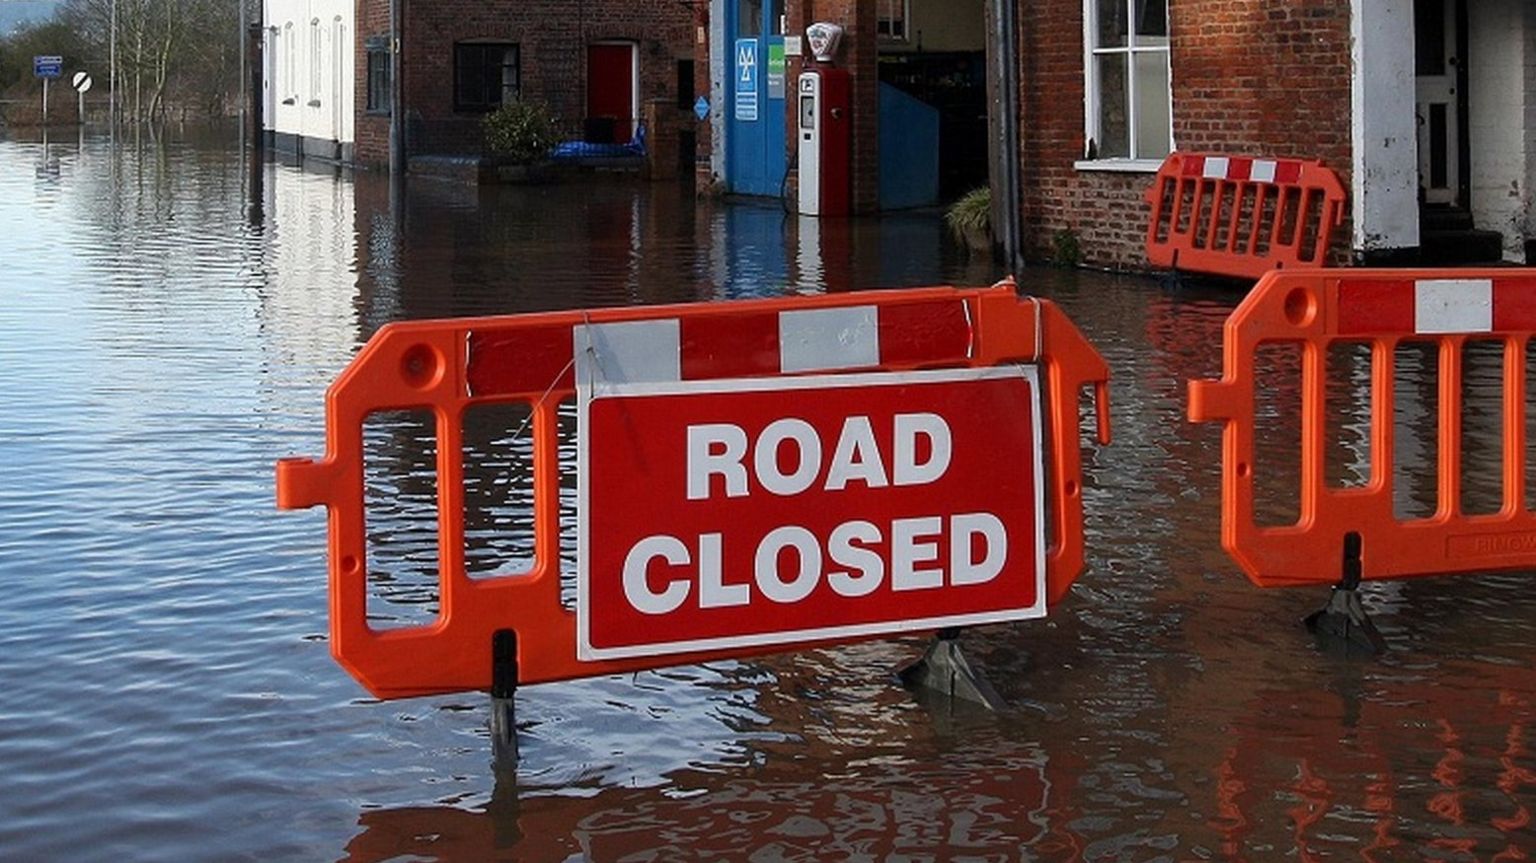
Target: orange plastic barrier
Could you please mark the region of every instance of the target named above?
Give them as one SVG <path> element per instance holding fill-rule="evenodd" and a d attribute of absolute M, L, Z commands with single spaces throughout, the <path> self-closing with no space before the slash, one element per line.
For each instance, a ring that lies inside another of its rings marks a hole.
<path fill-rule="evenodd" d="M 388 698 L 505 687 L 498 668 L 515 652 L 514 686 L 766 652 L 759 649 L 581 661 L 578 657 L 576 615 L 562 606 L 559 559 L 558 404 L 575 393 L 575 328 L 623 322 L 657 322 L 673 336 L 675 369 L 684 380 L 760 378 L 790 373 L 789 344 L 779 345 L 780 313 L 845 309 L 859 311 L 878 324 L 878 360 L 828 366 L 827 371 L 902 371 L 1034 363 L 1042 367 L 1049 546 L 1044 557 L 1047 602 L 1060 600 L 1083 566 L 1079 392 L 1090 383 L 1095 386 L 1099 439 L 1108 443 L 1107 365 L 1071 322 L 1049 301 L 1018 297 L 1011 282 L 988 289 L 939 288 L 678 306 L 623 308 L 390 324 L 373 337 L 327 393 L 327 452 L 323 460 L 285 459 L 277 463 L 277 504 L 282 509 L 328 506 L 332 652 L 336 659 L 377 697 Z M 362 427 L 375 411 L 431 410 L 436 420 L 440 614 L 432 625 L 377 631 L 368 624 Z M 513 576 L 470 579 L 465 566 L 463 419 L 468 408 L 489 403 L 521 403 L 532 407 L 535 568 Z M 493 663 L 493 639 L 501 656 Z"/>
<path fill-rule="evenodd" d="M 1378 579 L 1536 566 L 1536 515 L 1526 507 L 1526 349 L 1536 328 L 1536 277 L 1530 270 L 1285 270 L 1264 277 L 1225 323 L 1223 378 L 1189 382 L 1189 419 L 1224 422 L 1222 532 L 1224 546 L 1256 585 L 1271 586 L 1340 582 L 1346 557 L 1359 562 L 1362 579 Z M 1301 443 L 1300 516 L 1294 525 L 1263 527 L 1255 525 L 1255 355 L 1262 345 L 1288 342 L 1300 346 Z M 1438 349 L 1437 507 L 1428 518 L 1398 518 L 1393 497 L 1395 352 L 1400 342 L 1427 341 Z M 1501 508 L 1494 514 L 1465 514 L 1462 491 L 1462 347 L 1471 338 L 1501 342 L 1503 347 Z M 1335 342 L 1368 343 L 1371 353 L 1370 478 L 1362 487 L 1328 487 L 1325 481 L 1327 355 Z"/>
<path fill-rule="evenodd" d="M 1297 266 L 1326 266 L 1333 231 L 1343 223 L 1345 190 L 1336 173 L 1318 161 L 1172 153 L 1165 159 L 1146 198 L 1152 209 L 1146 240 L 1147 257 L 1154 266 L 1227 276 L 1256 279 L 1272 269 Z"/>

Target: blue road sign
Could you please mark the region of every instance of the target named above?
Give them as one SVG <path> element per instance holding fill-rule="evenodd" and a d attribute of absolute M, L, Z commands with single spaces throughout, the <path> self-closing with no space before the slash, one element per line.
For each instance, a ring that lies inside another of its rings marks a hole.
<path fill-rule="evenodd" d="M 55 55 L 34 55 L 34 75 L 38 78 L 48 78 L 52 79 L 61 77 L 62 73 L 63 57 Z"/>
<path fill-rule="evenodd" d="M 735 120 L 754 122 L 758 119 L 758 43 L 756 39 L 737 39 L 735 47 Z"/>
<path fill-rule="evenodd" d="M 694 112 L 697 118 L 701 121 L 705 119 L 709 116 L 710 104 L 707 98 L 700 95 L 694 104 Z"/>

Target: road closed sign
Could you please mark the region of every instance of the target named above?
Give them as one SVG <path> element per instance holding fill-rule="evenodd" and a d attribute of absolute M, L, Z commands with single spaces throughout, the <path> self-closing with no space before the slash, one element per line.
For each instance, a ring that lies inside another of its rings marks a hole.
<path fill-rule="evenodd" d="M 585 661 L 791 644 L 1042 617 L 1046 613 L 1040 388 L 1035 367 L 1004 367 L 695 381 L 579 381 L 577 654 Z"/>

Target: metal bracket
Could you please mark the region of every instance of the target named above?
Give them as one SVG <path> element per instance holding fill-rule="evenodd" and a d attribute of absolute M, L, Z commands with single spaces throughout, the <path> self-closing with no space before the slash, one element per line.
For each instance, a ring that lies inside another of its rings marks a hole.
<path fill-rule="evenodd" d="M 1346 652 L 1352 647 L 1374 654 L 1384 652 L 1387 648 L 1386 641 L 1369 618 L 1360 599 L 1358 589 L 1361 582 L 1363 569 L 1361 558 L 1362 542 L 1359 532 L 1350 532 L 1345 535 L 1343 551 L 1342 579 L 1339 584 L 1333 587 L 1327 605 L 1303 619 L 1307 629 L 1321 640 L 1342 646 Z"/>
<path fill-rule="evenodd" d="M 1006 708 L 1006 703 L 991 685 L 973 669 L 960 649 L 957 628 L 949 628 L 939 631 L 922 658 L 898 671 L 899 678 L 907 688 L 928 690 L 947 697 L 977 704 L 991 711 L 1000 711 Z"/>

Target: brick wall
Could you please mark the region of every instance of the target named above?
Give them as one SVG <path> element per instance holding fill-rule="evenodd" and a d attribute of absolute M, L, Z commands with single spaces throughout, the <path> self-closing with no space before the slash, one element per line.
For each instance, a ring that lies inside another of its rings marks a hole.
<path fill-rule="evenodd" d="M 1324 159 L 1350 184 L 1350 4 L 1332 0 L 1169 0 L 1174 140 L 1180 150 Z M 1049 3 L 1019 3 L 1024 253 L 1031 259 L 1048 259 L 1057 233 L 1070 230 L 1078 239 L 1086 264 L 1128 268 L 1146 267 L 1142 244 L 1149 209 L 1141 197 L 1151 183 L 1151 174 L 1077 170 L 1073 165 L 1084 151 L 1083 7 L 1080 0 L 1055 0 Z M 1336 257 L 1347 257 L 1348 224 L 1337 235 Z"/>
<path fill-rule="evenodd" d="M 722 106 L 713 104 L 710 64 L 709 37 L 711 25 L 709 0 L 699 0 L 693 4 L 694 13 L 693 24 L 694 82 L 695 98 L 702 96 L 711 102 L 711 111 L 723 110 Z M 707 189 L 711 179 L 711 156 L 713 145 L 713 128 L 709 117 L 699 120 L 695 115 L 693 127 L 695 134 L 695 170 L 699 188 Z"/>
<path fill-rule="evenodd" d="M 371 37 L 387 36 L 390 28 L 388 0 L 363 0 L 357 4 L 357 25 L 354 29 L 356 58 L 355 93 L 355 159 L 359 164 L 387 167 L 389 150 L 389 118 L 385 115 L 369 113 L 367 109 L 367 61 L 366 42 Z"/>
<path fill-rule="evenodd" d="M 652 99 L 676 99 L 677 61 L 693 56 L 693 16 L 687 5 L 673 0 L 583 0 L 579 2 L 520 2 L 516 0 L 444 0 L 432 3 L 407 3 L 404 42 L 404 70 L 408 147 L 411 153 L 479 153 L 482 142 L 480 125 L 483 114 L 455 112 L 453 94 L 453 45 L 459 41 L 477 39 L 518 43 L 523 98 L 541 101 L 559 118 L 567 134 L 579 134 L 585 114 L 587 44 L 602 41 L 630 41 L 638 45 L 640 106 Z M 387 118 L 360 114 L 357 131 L 359 160 L 377 164 L 387 160 Z M 359 7 L 359 38 L 388 32 L 387 0 L 364 0 Z M 360 40 L 358 60 L 360 71 L 367 67 Z M 360 83 L 359 107 L 365 104 L 366 81 Z"/>

